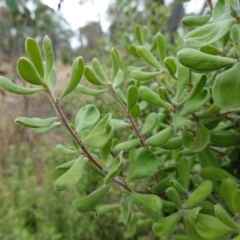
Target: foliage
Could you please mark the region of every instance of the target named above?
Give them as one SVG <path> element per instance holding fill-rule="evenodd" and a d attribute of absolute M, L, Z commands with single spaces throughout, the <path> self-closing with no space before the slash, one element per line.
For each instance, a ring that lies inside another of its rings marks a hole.
<path fill-rule="evenodd" d="M 135 26 L 135 41 L 129 39 L 129 54 L 136 58 L 138 65 L 128 66 L 130 78 L 126 79 L 126 74 L 121 68 L 121 56 L 117 49 L 111 48 L 112 74 L 105 70 L 102 63 L 96 58 L 92 59 L 91 66 L 86 66 L 81 56 L 75 59 L 72 66 L 72 71 L 65 88 L 59 97 L 55 97 L 54 90 L 57 82 L 52 48 L 48 37 L 44 37 L 44 63 L 38 45 L 34 39 L 27 38 L 25 46 L 28 58 L 20 58 L 17 69 L 23 80 L 37 87 L 33 88 L 23 88 L 2 77 L 0 83 L 3 88 L 15 94 L 34 94 L 39 91 L 44 91 L 49 98 L 57 114 L 46 119 L 20 117 L 16 122 L 35 131 L 46 132 L 63 125 L 75 142 L 70 149 L 60 144 L 56 147 L 61 154 L 69 154 L 69 160 L 56 168 L 62 174 L 54 184 L 55 190 L 63 190 L 74 185 L 83 185 L 85 178 L 84 172 L 89 170 L 99 183 L 94 190 L 89 189 L 88 194 L 81 194 L 72 201 L 72 206 L 82 213 L 93 210 L 100 214 L 110 212 L 117 208 L 121 211 L 120 222 L 126 225 L 125 238 L 132 238 L 139 227 L 151 227 L 154 235 L 171 239 L 239 239 L 240 225 L 240 195 L 238 170 L 231 171 L 231 165 L 238 159 L 240 150 L 239 115 L 240 104 L 239 89 L 239 70 L 240 18 L 238 14 L 239 4 L 237 0 L 226 1 L 218 0 L 212 14 L 213 22 L 197 21 L 199 26 L 185 35 L 183 39 L 186 47 L 178 51 L 177 56 L 169 56 L 164 37 L 161 33 L 149 37 L 146 27 Z M 109 91 L 125 116 L 121 119 L 117 119 L 113 110 L 101 114 L 95 105 L 89 104 L 79 110 L 72 125 L 65 117 L 61 105 L 77 87 L 81 93 L 98 97 Z M 100 204 L 116 186 L 120 187 L 121 193 L 117 192 L 113 204 L 104 205 Z M 98 89 L 88 88 L 79 83 L 84 76 L 90 84 L 95 85 Z M 195 27 L 196 23 L 192 18 L 183 20 L 186 25 Z M 77 154 L 76 158 L 70 158 L 73 153 Z M 144 233 L 141 237 L 148 238 Z"/>

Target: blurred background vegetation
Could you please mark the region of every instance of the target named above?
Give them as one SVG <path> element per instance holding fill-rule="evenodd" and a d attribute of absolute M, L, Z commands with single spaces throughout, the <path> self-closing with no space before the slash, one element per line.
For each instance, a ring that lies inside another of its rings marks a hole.
<path fill-rule="evenodd" d="M 14 119 L 19 116 L 48 118 L 55 115 L 54 111 L 45 95 L 41 93 L 33 96 L 22 97 L 10 94 L 0 89 L 0 240 L 24 240 L 39 239 L 44 240 L 71 239 L 87 239 L 91 240 L 102 239 L 124 239 L 125 226 L 118 223 L 119 213 L 118 209 L 103 216 L 98 215 L 94 212 L 82 215 L 71 206 L 71 201 L 79 195 L 85 195 L 92 191 L 98 182 L 88 173 L 77 186 L 62 192 L 54 191 L 53 184 L 59 175 L 56 171 L 55 167 L 77 156 L 66 156 L 56 151 L 55 144 L 66 144 L 71 141 L 64 130 L 60 128 L 50 133 L 40 135 L 14 124 Z M 149 35 L 153 35 L 160 31 L 164 33 L 169 42 L 168 51 L 176 52 L 181 46 L 182 42 L 178 32 L 179 27 L 183 31 L 181 24 L 181 18 L 184 14 L 183 3 L 174 3 L 166 6 L 165 0 L 112 0 L 107 13 L 108 20 L 110 24 L 108 32 L 103 32 L 100 22 L 90 22 L 86 26 L 79 28 L 79 32 L 74 33 L 68 23 L 60 14 L 38 0 L 0 0 L 0 74 L 21 85 L 25 84 L 19 77 L 16 70 L 16 63 L 19 57 L 25 55 L 24 44 L 26 37 L 34 37 L 41 43 L 44 36 L 48 35 L 52 41 L 56 58 L 56 66 L 59 82 L 57 92 L 61 92 L 65 85 L 71 68 L 70 64 L 75 57 L 82 55 L 87 65 L 95 55 L 105 63 L 107 69 L 110 65 L 109 50 L 113 45 L 119 49 L 123 58 L 123 64 L 128 65 L 133 59 L 128 56 L 124 35 L 127 31 L 131 37 L 136 24 L 148 26 Z M 88 97 L 83 98 L 76 92 L 62 104 L 68 120 L 73 120 L 78 109 L 86 104 L 92 101 L 103 114 L 107 113 L 109 108 L 116 109 L 115 117 L 117 118 L 119 114 L 116 106 L 105 97 L 95 99 Z M 156 239 L 147 227 L 141 226 L 133 239 L 143 240 Z M 80 47 L 72 50 L 70 40 L 76 33 L 78 37 Z M 207 6 L 207 0 L 199 10 L 199 14 L 204 11 Z M 111 193 L 107 202 L 117 202 Z M 63 1 L 59 1 L 58 9 L 61 11 Z M 117 187 L 113 191 L 120 191 Z M 78 3 L 83 4 L 89 0 Z M 179 44 L 173 45 L 174 41 Z"/>

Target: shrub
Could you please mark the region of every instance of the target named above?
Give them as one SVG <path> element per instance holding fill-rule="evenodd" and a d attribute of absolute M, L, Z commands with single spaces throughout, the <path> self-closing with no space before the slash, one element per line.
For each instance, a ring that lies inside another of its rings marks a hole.
<path fill-rule="evenodd" d="M 239 76 L 240 72 L 239 53 L 240 36 L 238 11 L 239 3 L 235 0 L 225 2 L 218 0 L 212 14 L 212 23 L 208 23 L 210 17 L 188 17 L 182 22 L 186 25 L 197 27 L 183 37 L 186 47 L 178 51 L 177 56 L 167 56 L 165 39 L 161 33 L 148 37 L 146 27 L 135 26 L 136 41 L 132 41 L 127 35 L 129 55 L 134 56 L 141 65 L 128 67 L 130 74 L 129 80 L 125 79 L 125 74 L 121 67 L 120 55 L 117 49 L 111 49 L 112 71 L 111 77 L 98 59 L 94 58 L 90 66 L 85 66 L 83 59 L 79 57 L 74 60 L 70 77 L 64 91 L 56 98 L 54 94 L 57 76 L 54 66 L 54 56 L 49 37 L 45 37 L 43 43 L 45 61 L 43 62 L 40 47 L 34 39 L 28 38 L 25 45 L 28 58 L 20 58 L 18 65 L 19 74 L 27 82 L 36 87 L 32 88 L 19 87 L 3 77 L 0 78 L 0 85 L 8 91 L 17 94 L 33 94 L 44 91 L 58 114 L 47 119 L 20 117 L 16 119 L 16 123 L 40 133 L 46 132 L 63 125 L 75 142 L 70 149 L 62 145 L 57 145 L 58 152 L 67 154 L 78 153 L 78 158 L 59 165 L 57 169 L 62 175 L 54 182 L 54 188 L 61 191 L 80 183 L 85 171 L 89 171 L 99 179 L 100 186 L 94 190 L 89 187 L 90 194 L 76 198 L 72 203 L 73 207 L 82 213 L 93 211 L 100 215 L 117 209 L 121 211 L 119 221 L 126 225 L 125 238 L 133 237 L 138 227 L 151 227 L 155 236 L 164 236 L 168 239 L 239 239 L 240 191 L 237 186 L 239 182 L 237 169 L 231 170 L 239 154 L 240 136 L 239 132 L 240 86 Z M 72 125 L 66 118 L 61 107 L 62 102 L 66 96 L 71 94 L 76 88 L 83 94 L 97 97 L 110 92 L 124 115 L 123 119 L 115 119 L 116 110 L 101 114 L 94 104 L 87 104 L 78 111 Z M 119 186 L 122 192 L 112 199 L 113 204 L 100 204 L 110 191 Z M 97 85 L 98 89 L 89 88 L 79 83 L 83 76 L 93 85 Z"/>

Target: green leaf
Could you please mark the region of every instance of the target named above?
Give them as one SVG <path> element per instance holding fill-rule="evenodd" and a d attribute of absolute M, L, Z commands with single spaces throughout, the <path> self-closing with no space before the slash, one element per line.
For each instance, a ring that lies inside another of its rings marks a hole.
<path fill-rule="evenodd" d="M 131 85 L 133 86 L 129 86 L 127 90 L 127 109 L 129 113 L 133 108 L 134 108 L 138 101 L 138 90 L 135 86 Z"/>
<path fill-rule="evenodd" d="M 113 87 L 116 88 L 118 87 L 123 83 L 124 79 L 124 73 L 122 69 L 119 69 L 112 82 Z"/>
<path fill-rule="evenodd" d="M 162 130 L 148 138 L 146 142 L 149 146 L 156 147 L 162 146 L 165 143 L 169 140 L 173 132 L 173 128 L 171 127 L 172 126 L 168 127 Z"/>
<path fill-rule="evenodd" d="M 47 77 L 47 82 L 51 91 L 54 92 L 56 86 L 57 80 L 57 76 L 56 69 L 53 67 L 52 67 Z"/>
<path fill-rule="evenodd" d="M 120 68 L 121 61 L 120 60 L 120 56 L 118 50 L 116 48 L 112 48 L 110 52 L 111 57 L 112 61 L 112 78 L 113 80 L 116 76 Z"/>
<path fill-rule="evenodd" d="M 211 133 L 211 137 L 210 141 L 215 145 L 221 147 L 226 147 L 235 146 L 239 145 L 240 141 L 240 135 L 233 131 L 229 130 L 212 130 Z"/>
<path fill-rule="evenodd" d="M 189 69 L 180 64 L 179 63 L 178 70 L 178 75 L 177 86 L 176 101 L 178 101 L 180 97 L 181 97 L 183 92 L 186 87 L 187 83 L 189 79 Z"/>
<path fill-rule="evenodd" d="M 140 45 L 143 45 L 142 32 L 142 30 L 140 26 L 138 25 L 136 25 L 135 28 L 135 34 L 138 41 Z"/>
<path fill-rule="evenodd" d="M 197 231 L 199 235 L 205 239 L 219 239 L 225 236 L 233 233 L 236 232 L 236 231 L 230 228 L 224 224 L 219 220 L 215 217 L 203 214 L 198 214 L 194 224 Z"/>
<path fill-rule="evenodd" d="M 193 143 L 192 144 L 191 148 L 192 152 L 198 152 L 202 150 L 207 146 L 210 141 L 210 131 L 206 128 L 199 122 L 197 124 L 197 129 L 196 136 Z"/>
<path fill-rule="evenodd" d="M 157 196 L 152 194 L 140 194 L 136 192 L 132 192 L 131 195 L 134 203 L 139 209 L 141 211 L 149 217 L 154 219 L 157 220 L 160 218 L 162 207 L 162 203 L 160 197 Z"/>
<path fill-rule="evenodd" d="M 58 118 L 59 117 L 54 117 L 46 119 L 35 118 L 19 117 L 15 119 L 15 123 L 16 122 L 20 125 L 25 126 L 23 127 L 38 128 L 47 127 L 53 124 Z"/>
<path fill-rule="evenodd" d="M 131 197 L 129 196 L 128 196 L 124 198 L 122 202 L 121 214 L 120 216 L 121 218 L 120 217 L 121 222 L 125 225 L 129 222 L 133 206 L 133 202 Z"/>
<path fill-rule="evenodd" d="M 240 208 L 239 204 L 240 200 L 240 189 L 238 189 L 234 192 L 233 197 L 234 204 L 236 208 L 238 214 L 240 214 Z"/>
<path fill-rule="evenodd" d="M 158 61 L 146 47 L 142 46 L 138 46 L 137 49 L 137 51 L 138 55 L 148 63 L 157 69 L 160 69 L 160 65 Z"/>
<path fill-rule="evenodd" d="M 98 216 L 101 216 L 106 214 L 110 212 L 114 212 L 113 211 L 120 208 L 120 204 L 104 204 L 100 205 L 97 209 L 97 212 Z"/>
<path fill-rule="evenodd" d="M 200 174 L 201 176 L 202 177 L 206 179 L 221 181 L 225 179 L 226 178 L 231 178 L 237 180 L 236 178 L 229 173 L 223 169 L 211 166 L 207 167 L 205 167 L 202 169 Z"/>
<path fill-rule="evenodd" d="M 176 77 L 175 76 L 177 69 L 177 67 L 175 61 L 173 57 L 167 57 L 166 59 L 165 57 L 164 63 L 165 65 L 168 70 L 168 71 L 172 77 Z"/>
<path fill-rule="evenodd" d="M 206 148 L 202 149 L 204 150 L 198 151 L 197 155 L 199 160 L 199 162 L 203 168 L 205 167 L 212 166 L 216 167 L 220 167 L 219 163 L 212 152 L 207 146 Z"/>
<path fill-rule="evenodd" d="M 178 193 L 175 188 L 171 187 L 169 187 L 166 191 L 166 193 L 169 199 L 175 204 L 178 209 L 181 209 L 182 208 L 182 204 L 179 196 Z"/>
<path fill-rule="evenodd" d="M 158 121 L 158 117 L 157 113 L 151 112 L 153 113 L 148 114 L 148 116 L 147 116 L 142 128 L 141 133 L 144 134 L 148 133 L 157 125 Z"/>
<path fill-rule="evenodd" d="M 111 167 L 109 172 L 105 178 L 104 181 L 105 185 L 106 184 L 110 183 L 111 179 L 113 179 L 115 177 L 119 176 L 119 175 L 121 171 L 124 167 L 126 163 L 126 162 L 122 155 L 123 151 L 122 153 L 121 151 L 114 161 Z"/>
<path fill-rule="evenodd" d="M 205 45 L 208 45 L 215 42 L 220 39 L 224 36 L 230 31 L 231 27 L 236 21 L 235 19 L 226 19 L 219 21 L 208 24 L 201 27 L 197 28 L 189 33 L 184 37 L 184 41 L 187 47 L 197 48 L 201 47 Z"/>
<path fill-rule="evenodd" d="M 193 114 L 197 111 L 206 103 L 210 96 L 210 92 L 209 92 L 208 88 L 204 88 L 203 90 L 194 97 L 186 102 L 180 112 L 180 115 L 184 117 L 189 116 L 187 115 Z M 180 106 L 179 107 L 180 109 Z"/>
<path fill-rule="evenodd" d="M 47 127 L 32 128 L 33 131 L 37 133 L 45 133 L 50 131 L 54 129 L 59 127 L 60 125 L 61 127 L 61 122 L 54 122 L 53 124 Z"/>
<path fill-rule="evenodd" d="M 108 157 L 111 152 L 113 145 L 113 133 L 112 133 L 108 140 L 105 143 L 102 147 L 99 152 L 101 160 L 101 162 L 105 163 L 106 162 Z"/>
<path fill-rule="evenodd" d="M 213 93 L 213 98 L 216 105 L 223 109 L 229 110 L 230 111 L 239 110 L 240 108 L 240 97 L 239 93 L 240 85 L 240 64 L 239 62 L 236 64 L 231 68 L 227 70 L 226 70 L 217 76 L 214 83 L 212 91 Z"/>
<path fill-rule="evenodd" d="M 11 81 L 4 77 L 0 76 L 0 86 L 4 88 L 6 90 L 10 92 L 15 94 L 19 94 L 24 95 L 33 94 L 35 93 L 44 90 L 41 88 L 27 88 L 19 86 L 11 82 Z"/>
<path fill-rule="evenodd" d="M 190 177 L 189 176 L 189 166 L 188 162 L 185 158 L 181 158 L 178 163 L 178 181 L 184 189 L 188 190 L 189 186 Z"/>
<path fill-rule="evenodd" d="M 119 119 L 111 119 L 112 125 L 114 129 L 115 130 L 125 128 L 130 127 L 130 124 L 127 122 L 123 120 Z"/>
<path fill-rule="evenodd" d="M 236 59 L 218 56 L 207 54 L 191 48 L 184 48 L 179 51 L 177 55 L 178 57 L 179 62 L 184 66 L 194 71 L 199 72 L 207 72 L 223 68 L 224 67 L 230 67 L 237 63 Z"/>
<path fill-rule="evenodd" d="M 45 79 L 47 79 L 52 69 L 54 61 L 54 53 L 52 47 L 51 42 L 48 36 L 45 36 L 43 40 L 44 53 L 45 57 L 46 64 L 45 71 Z"/>
<path fill-rule="evenodd" d="M 80 133 L 81 132 L 87 128 L 93 125 L 99 120 L 100 114 L 99 110 L 93 105 L 91 104 L 87 104 L 89 105 L 86 105 L 78 111 L 78 112 L 75 119 L 75 128 L 76 132 Z"/>
<path fill-rule="evenodd" d="M 67 86 L 65 88 L 63 92 L 59 98 L 59 102 L 60 101 L 66 96 L 69 94 L 76 88 L 80 81 L 82 77 L 84 70 L 84 62 L 82 58 L 80 56 L 73 61 L 72 68 L 70 76 L 68 80 Z"/>
<path fill-rule="evenodd" d="M 134 119 L 138 118 L 141 112 L 141 111 L 140 107 L 138 103 L 136 103 L 136 104 L 130 112 L 131 117 L 136 118 Z"/>
<path fill-rule="evenodd" d="M 170 110 L 171 106 L 172 105 L 168 103 L 161 99 L 158 94 L 153 91 L 149 88 L 145 86 L 141 86 L 139 89 L 139 96 L 144 100 L 150 104 L 155 106 L 162 107 L 166 109 Z"/>
<path fill-rule="evenodd" d="M 213 187 L 213 185 L 211 181 L 204 181 L 199 187 L 195 189 L 195 191 L 191 193 L 187 200 L 186 199 L 185 204 L 187 208 L 191 208 L 195 206 L 197 206 L 197 204 L 201 202 L 205 199 L 211 194 Z"/>
<path fill-rule="evenodd" d="M 208 46 L 204 46 L 200 48 L 200 51 L 204 53 L 214 55 L 218 55 L 222 56 L 223 54 L 219 49 L 211 45 L 206 45 Z"/>
<path fill-rule="evenodd" d="M 98 149 L 104 146 L 112 136 L 113 130 L 112 126 L 111 125 L 111 114 L 109 113 L 110 114 L 106 114 L 95 126 L 92 130 L 87 136 L 87 137 L 83 139 L 83 143 L 89 146 L 94 148 L 98 148 Z"/>
<path fill-rule="evenodd" d="M 65 173 L 59 178 L 55 181 L 54 186 L 55 189 L 61 191 L 65 189 L 70 187 L 79 181 L 79 180 L 82 176 L 84 171 L 84 163 L 83 156 L 80 156 L 74 163 L 69 170 Z"/>
<path fill-rule="evenodd" d="M 108 185 L 103 185 L 99 188 L 87 196 L 85 197 L 80 198 L 80 197 L 73 200 L 72 204 L 74 208 L 75 208 L 80 212 L 87 212 L 92 210 L 100 203 L 101 203 L 107 194 L 111 186 L 111 184 L 106 184 Z"/>
<path fill-rule="evenodd" d="M 218 0 L 214 7 L 213 12 L 213 21 L 218 21 L 228 19 L 233 19 L 233 18 L 230 14 L 230 9 L 228 4 L 226 0 Z M 231 3 L 234 9 L 238 9 L 239 7 L 239 1 L 237 0 L 231 0 Z"/>
<path fill-rule="evenodd" d="M 56 171 L 57 169 L 60 173 L 64 173 L 72 167 L 73 165 L 78 159 L 74 159 L 74 160 L 69 161 L 60 165 L 57 167 L 56 166 Z"/>
<path fill-rule="evenodd" d="M 230 217 L 228 213 L 225 211 L 223 207 L 222 207 L 218 204 L 216 205 L 215 206 L 215 216 L 223 223 L 227 226 L 239 232 L 240 232 L 240 226 L 234 221 L 232 217 Z"/>
<path fill-rule="evenodd" d="M 97 77 L 98 78 L 102 81 L 100 82 L 103 82 L 107 84 L 109 84 L 110 81 L 109 80 L 106 74 L 102 68 L 102 67 L 98 59 L 96 58 L 95 57 L 92 61 L 92 65 L 94 70 L 94 72 Z"/>
<path fill-rule="evenodd" d="M 126 239 L 130 238 L 134 236 L 137 230 L 137 220 L 135 216 L 136 215 L 131 214 L 129 221 L 127 225 L 127 226 L 126 230 L 124 234 L 124 238 Z"/>
<path fill-rule="evenodd" d="M 221 186 L 221 195 L 224 200 L 225 203 L 232 213 L 235 214 L 237 211 L 236 206 L 234 202 L 234 192 L 238 189 L 238 185 L 236 181 L 232 178 L 226 178 L 222 181 Z"/>
<path fill-rule="evenodd" d="M 44 74 L 43 61 L 41 51 L 38 43 L 35 39 L 31 38 L 27 38 L 25 42 L 25 49 L 28 56 L 30 60 L 36 68 L 37 72 L 42 79 L 44 79 Z"/>
<path fill-rule="evenodd" d="M 128 175 L 126 180 L 128 183 L 136 179 L 141 179 L 149 177 L 154 174 L 157 169 L 159 162 L 159 161 L 156 155 L 152 153 L 149 149 L 144 148 L 140 148 L 136 150 L 135 150 L 131 156 L 130 159 L 130 163 Z"/>
<path fill-rule="evenodd" d="M 171 150 L 179 148 L 183 145 L 183 142 L 182 137 L 177 137 L 169 139 L 166 143 L 161 146 L 163 149 L 167 149 Z"/>
<path fill-rule="evenodd" d="M 130 139 L 132 140 L 128 140 L 128 141 L 117 144 L 113 149 L 115 151 L 122 151 L 126 152 L 130 151 L 140 144 L 140 140 L 138 139 Z"/>
<path fill-rule="evenodd" d="M 181 218 L 181 216 L 179 212 L 177 212 L 167 217 L 162 218 L 159 220 L 153 223 L 153 229 L 152 227 L 154 234 L 156 234 L 158 236 L 165 236 L 169 234 L 178 223 Z"/>
<path fill-rule="evenodd" d="M 20 76 L 26 81 L 32 84 L 37 85 L 42 85 L 44 86 L 45 84 L 37 72 L 36 68 L 34 66 L 31 61 L 26 58 L 23 58 L 23 57 L 19 59 L 17 65 Z"/>
<path fill-rule="evenodd" d="M 177 113 L 175 113 L 174 116 L 174 126 L 173 124 L 174 132 L 176 133 L 189 125 L 191 125 L 191 121 L 188 119 L 184 117 L 183 117 Z"/>
<path fill-rule="evenodd" d="M 207 79 L 206 75 L 202 75 L 200 79 L 195 82 L 194 83 L 193 87 L 186 97 L 179 103 L 179 105 L 184 103 L 196 96 L 204 87 L 207 81 Z"/>
<path fill-rule="evenodd" d="M 165 192 L 166 189 L 170 187 L 170 183 L 172 179 L 173 181 L 174 177 L 170 175 L 170 176 L 164 178 L 160 180 L 157 184 L 152 187 L 153 193 L 161 193 Z"/>
<path fill-rule="evenodd" d="M 166 53 L 166 46 L 164 38 L 162 34 L 160 33 L 158 33 L 156 37 L 156 40 L 158 52 L 159 58 L 160 59 L 162 66 L 163 64 L 165 59 Z"/>
<path fill-rule="evenodd" d="M 82 93 L 87 95 L 94 96 L 99 96 L 108 91 L 108 89 L 97 90 L 88 88 L 80 84 L 75 88 L 78 90 Z"/>
<path fill-rule="evenodd" d="M 103 178 L 107 175 L 102 171 L 96 166 L 91 162 L 88 160 L 86 160 L 85 163 L 86 167 L 98 176 L 102 178 Z"/>
<path fill-rule="evenodd" d="M 182 132 L 182 137 L 184 146 L 189 149 L 190 149 L 194 141 L 194 137 L 193 136 L 190 132 L 185 129 L 182 129 L 181 134 Z"/>
<path fill-rule="evenodd" d="M 207 110 L 197 115 L 198 118 L 202 119 L 206 118 L 210 118 L 216 114 L 219 113 L 220 109 L 221 110 L 214 102 Z"/>
<path fill-rule="evenodd" d="M 136 46 L 132 44 L 132 46 L 131 44 L 128 48 L 128 50 L 134 57 L 139 58 L 140 58 L 139 53 L 138 55 L 137 47 Z"/>
<path fill-rule="evenodd" d="M 185 230 L 187 234 L 191 239 L 198 240 L 204 240 L 198 233 L 194 226 L 194 225 L 190 220 L 185 217 L 184 218 L 184 224 Z"/>
<path fill-rule="evenodd" d="M 93 70 L 89 67 L 85 67 L 84 71 L 84 75 L 89 82 L 95 85 L 106 85 L 106 83 L 102 82 L 95 74 Z"/>
<path fill-rule="evenodd" d="M 197 15 L 187 16 L 182 19 L 182 21 L 183 25 L 193 27 L 201 26 L 205 24 L 210 20 L 211 16 L 211 14 L 209 13 L 204 16 L 195 16 Z"/>
<path fill-rule="evenodd" d="M 78 150 L 74 149 L 67 148 L 64 146 L 60 144 L 57 144 L 56 147 L 57 152 L 61 154 L 67 155 L 71 154 L 75 154 L 78 153 Z"/>
<path fill-rule="evenodd" d="M 137 70 L 136 70 L 131 73 L 131 74 L 133 78 L 139 81 L 147 81 L 152 79 L 153 78 L 158 77 L 156 76 L 160 75 L 160 74 L 159 70 L 158 72 L 145 72 Z"/>

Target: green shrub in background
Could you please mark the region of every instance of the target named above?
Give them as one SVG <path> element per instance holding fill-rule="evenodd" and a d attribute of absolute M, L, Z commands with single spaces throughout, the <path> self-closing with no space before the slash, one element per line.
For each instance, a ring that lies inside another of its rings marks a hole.
<path fill-rule="evenodd" d="M 113 63 L 111 76 L 103 67 L 99 60 L 94 57 L 91 66 L 85 66 L 83 59 L 79 57 L 74 60 L 70 77 L 64 90 L 60 96 L 56 97 L 54 91 L 57 81 L 57 75 L 53 65 L 54 57 L 50 40 L 46 35 L 43 42 L 44 62 L 38 44 L 34 39 L 28 38 L 25 47 L 28 58 L 20 58 L 18 65 L 19 74 L 27 82 L 36 87 L 32 88 L 19 87 L 3 77 L 0 78 L 0 85 L 8 91 L 17 94 L 33 94 L 41 91 L 45 92 L 55 109 L 57 115 L 47 119 L 20 117 L 16 118 L 17 123 L 36 132 L 43 133 L 63 125 L 75 142 L 70 149 L 58 144 L 56 149 L 63 154 L 78 154 L 77 158 L 59 165 L 57 169 L 62 175 L 55 181 L 54 188 L 60 191 L 75 185 L 84 184 L 85 172 L 89 170 L 98 182 L 95 188 L 87 186 L 88 194 L 81 192 L 72 202 L 73 207 L 82 213 L 92 211 L 100 215 L 118 209 L 121 213 L 118 221 L 126 225 L 125 238 L 133 238 L 138 228 L 151 227 L 154 235 L 166 239 L 235 239 L 239 239 L 240 190 L 238 188 L 239 180 L 238 169 L 232 170 L 233 163 L 239 158 L 240 133 L 239 135 L 240 83 L 239 76 L 240 72 L 239 53 L 240 53 L 239 4 L 237 0 L 225 1 L 219 0 L 214 7 L 210 23 L 210 17 L 186 17 L 182 22 L 188 26 L 199 26 L 184 36 L 185 48 L 178 51 L 177 56 L 167 56 L 167 45 L 161 32 L 153 36 L 148 36 L 147 28 L 136 26 L 135 30 L 136 42 L 126 35 L 129 53 L 141 61 L 141 65 L 128 67 L 131 76 L 129 80 L 124 78 L 126 74 L 121 68 L 121 58 L 117 49 L 113 48 L 109 53 Z M 99 97 L 109 91 L 112 95 L 112 101 L 116 101 L 125 117 L 119 120 L 115 116 L 116 110 L 102 114 L 93 103 L 85 106 L 77 112 L 73 124 L 67 120 L 62 110 L 61 105 L 64 98 L 72 93 L 76 88 L 83 94 Z M 101 203 L 109 191 L 121 188 L 106 206 Z M 83 76 L 99 89 L 89 88 L 79 83 Z M 143 233 L 138 239 L 148 239 L 149 236 Z"/>

